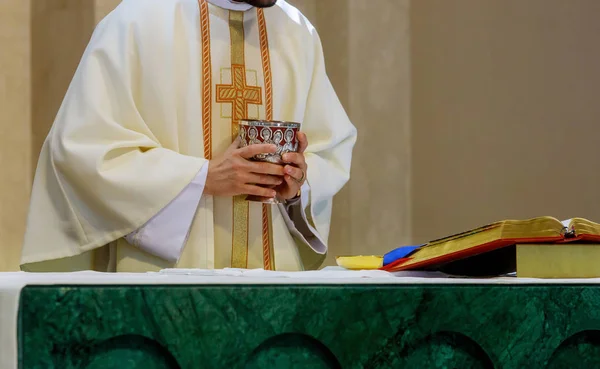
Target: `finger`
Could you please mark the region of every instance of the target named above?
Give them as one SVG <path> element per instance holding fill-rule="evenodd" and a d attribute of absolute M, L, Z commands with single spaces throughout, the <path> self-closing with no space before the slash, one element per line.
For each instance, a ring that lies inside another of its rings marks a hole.
<path fill-rule="evenodd" d="M 245 182 L 248 183 L 262 185 L 268 185 L 277 186 L 283 183 L 283 178 L 280 176 L 275 176 L 263 174 L 263 175 L 259 174 L 249 173 Z"/>
<path fill-rule="evenodd" d="M 298 152 L 300 153 L 304 153 L 308 146 L 308 140 L 306 134 L 302 132 L 298 132 L 299 149 Z"/>
<path fill-rule="evenodd" d="M 268 153 L 275 153 L 277 150 L 277 146 L 270 144 L 253 144 L 255 145 L 250 145 L 237 149 L 237 154 L 246 159 L 249 159 L 259 154 Z"/>
<path fill-rule="evenodd" d="M 284 167 L 281 165 L 269 163 L 261 162 L 254 162 L 246 161 L 247 166 L 246 169 L 250 172 L 260 174 L 265 174 L 277 176 L 283 177 L 284 173 Z"/>
<path fill-rule="evenodd" d="M 300 168 L 305 169 L 306 168 L 306 164 L 304 155 L 300 153 L 287 153 L 283 155 L 283 159 L 286 163 L 291 164 L 293 164 Z"/>
<path fill-rule="evenodd" d="M 285 166 L 285 172 L 286 176 L 291 176 L 292 178 L 298 180 L 296 181 L 304 180 L 304 172 L 299 168 L 292 166 L 289 165 Z"/>
<path fill-rule="evenodd" d="M 276 195 L 276 191 L 273 189 L 266 188 L 254 185 L 245 185 L 242 189 L 244 194 L 262 197 L 267 198 L 274 198 Z"/>
<path fill-rule="evenodd" d="M 241 141 L 239 137 L 237 137 L 227 149 L 225 153 L 227 154 L 231 154 L 232 153 L 240 147 Z"/>

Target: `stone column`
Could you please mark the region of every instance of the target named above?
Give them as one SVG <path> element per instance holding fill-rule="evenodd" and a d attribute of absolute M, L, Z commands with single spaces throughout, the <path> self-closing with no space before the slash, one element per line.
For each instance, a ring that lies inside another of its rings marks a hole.
<path fill-rule="evenodd" d="M 32 67 L 32 169 L 36 167 L 39 152 L 51 126 L 92 32 L 95 23 L 93 3 L 88 1 L 72 0 L 31 0 L 32 22 L 31 29 Z"/>
<path fill-rule="evenodd" d="M 95 24 L 94 3 L 80 0 L 5 0 L 0 3 L 0 81 L 0 166 L 2 173 L 0 184 L 0 270 L 18 270 L 33 175 L 35 170 L 40 149 L 51 126 Z"/>
<path fill-rule="evenodd" d="M 410 100 L 410 63 L 409 0 L 378 0 L 375 7 L 371 2 L 359 0 L 295 0 L 290 2 L 301 10 L 317 29 L 323 44 L 328 74 L 341 101 L 359 132 L 359 137 L 354 154 L 352 174 L 350 182 L 335 199 L 330 241 L 330 250 L 327 265 L 335 264 L 334 256 L 346 254 L 376 254 L 385 252 L 401 244 L 411 242 L 411 191 Z"/>
<path fill-rule="evenodd" d="M 410 0 L 340 1 L 348 4 L 348 45 L 347 70 L 348 96 L 347 105 L 351 118 L 358 129 L 358 141 L 355 152 L 352 176 L 345 203 L 350 204 L 350 222 L 345 222 L 349 233 L 350 251 L 354 254 L 380 254 L 411 241 L 411 122 L 410 101 L 411 83 L 410 60 Z M 336 9 L 333 9 L 326 24 L 335 26 Z M 335 28 L 330 30 L 332 37 L 344 33 Z M 345 215 L 337 211 L 338 219 Z"/>
<path fill-rule="evenodd" d="M 354 154 L 350 184 L 335 198 L 328 264 L 333 264 L 335 256 L 345 254 L 381 254 L 397 246 L 411 241 L 411 201 L 410 90 L 410 63 L 409 0 L 378 0 L 376 5 L 360 0 L 330 0 L 317 2 L 315 23 L 323 43 L 328 74 L 341 101 L 358 130 L 358 140 Z"/>
<path fill-rule="evenodd" d="M 0 71 L 0 234 L 0 272 L 18 269 L 31 183 L 31 109 L 31 83 L 30 60 L 31 56 L 30 39 L 30 24 L 31 16 L 29 2 L 21 0 L 2 0 L 0 4 Z"/>

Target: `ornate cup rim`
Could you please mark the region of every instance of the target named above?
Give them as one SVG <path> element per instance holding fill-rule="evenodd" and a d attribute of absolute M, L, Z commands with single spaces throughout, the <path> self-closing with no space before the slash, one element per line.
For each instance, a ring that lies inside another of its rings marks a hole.
<path fill-rule="evenodd" d="M 245 119 L 240 121 L 239 125 L 248 126 L 252 126 L 267 127 L 301 129 L 301 124 L 296 122 L 284 121 L 269 120 L 251 119 Z"/>

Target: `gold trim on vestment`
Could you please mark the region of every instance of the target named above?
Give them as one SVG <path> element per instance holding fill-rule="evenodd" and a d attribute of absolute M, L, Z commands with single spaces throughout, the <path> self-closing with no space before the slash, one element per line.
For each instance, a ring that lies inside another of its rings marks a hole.
<path fill-rule="evenodd" d="M 263 9 L 257 9 L 257 16 L 259 31 L 259 37 L 263 70 L 265 91 L 265 104 L 266 120 L 273 120 L 273 98 L 272 79 L 269 48 L 268 47 L 268 37 Z M 263 204 L 262 209 L 262 220 L 263 228 L 262 232 L 263 244 L 263 262 L 265 270 L 276 270 L 273 240 L 272 205 Z"/>
<path fill-rule="evenodd" d="M 268 235 L 267 242 L 269 247 L 269 251 L 270 263 L 269 268 L 264 270 L 276 270 L 276 263 L 274 246 L 273 239 L 274 239 L 273 234 L 274 234 L 273 229 L 273 217 L 272 215 L 273 207 L 266 205 L 263 208 L 263 215 L 266 209 L 268 224 Z M 264 243 L 264 238 L 263 241 Z"/>
<path fill-rule="evenodd" d="M 204 154 L 204 158 L 208 160 L 212 160 L 212 65 L 211 56 L 210 33 L 209 10 L 206 0 L 198 0 L 200 9 L 200 22 L 202 46 L 202 122 L 203 132 Z"/>
<path fill-rule="evenodd" d="M 229 23 L 231 46 L 231 85 L 216 84 L 216 103 L 231 103 L 232 140 L 235 140 L 238 134 L 240 120 L 248 118 L 248 105 L 263 105 L 263 89 L 259 86 L 248 86 L 247 81 L 247 72 L 245 62 L 245 46 L 244 13 L 236 11 L 229 11 Z M 249 212 L 250 204 L 245 200 L 245 196 L 233 197 L 231 268 L 248 268 L 248 250 Z M 260 47 L 264 79 L 265 103 L 266 120 L 273 120 L 273 100 L 270 58 L 265 18 L 263 9 L 257 9 Z M 262 208 L 262 230 L 263 262 L 265 270 L 275 270 L 272 217 L 272 206 L 264 204 Z"/>
<path fill-rule="evenodd" d="M 245 54 L 244 44 L 245 40 L 244 29 L 244 12 L 230 11 L 230 16 L 229 23 L 231 43 L 232 86 L 217 86 L 218 91 L 217 96 L 217 102 L 230 102 L 232 105 L 232 141 L 236 139 L 239 129 L 238 125 L 240 120 L 246 118 L 247 112 L 247 104 L 258 102 L 254 93 L 259 88 L 258 96 L 261 96 L 260 87 L 255 87 L 250 90 L 246 84 L 245 58 Z M 231 264 L 232 268 L 247 268 L 248 264 L 248 237 L 249 215 L 249 203 L 245 200 L 245 196 L 234 196 L 233 202 L 232 245 L 232 249 Z M 227 96 L 227 92 L 232 90 L 234 91 L 234 97 Z"/>

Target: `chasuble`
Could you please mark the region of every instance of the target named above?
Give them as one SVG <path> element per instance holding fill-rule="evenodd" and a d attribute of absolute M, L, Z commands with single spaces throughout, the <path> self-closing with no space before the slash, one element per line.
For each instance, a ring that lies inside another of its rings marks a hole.
<path fill-rule="evenodd" d="M 326 255 L 333 196 L 348 182 L 356 131 L 340 103 L 326 74 L 321 42 L 315 29 L 298 10 L 281 0 L 272 8 L 260 9 L 227 0 L 125 0 L 99 23 L 85 52 L 41 152 L 35 178 L 22 257 L 22 269 L 34 271 L 66 271 L 91 269 L 101 271 L 134 272 L 154 271 L 164 268 L 258 268 L 293 271 L 317 267 Z M 301 122 L 310 143 L 305 153 L 308 170 L 299 198 L 278 206 L 245 202 L 244 196 L 220 197 L 202 194 L 210 159 L 224 152 L 236 137 L 238 121 L 245 118 Z"/>

